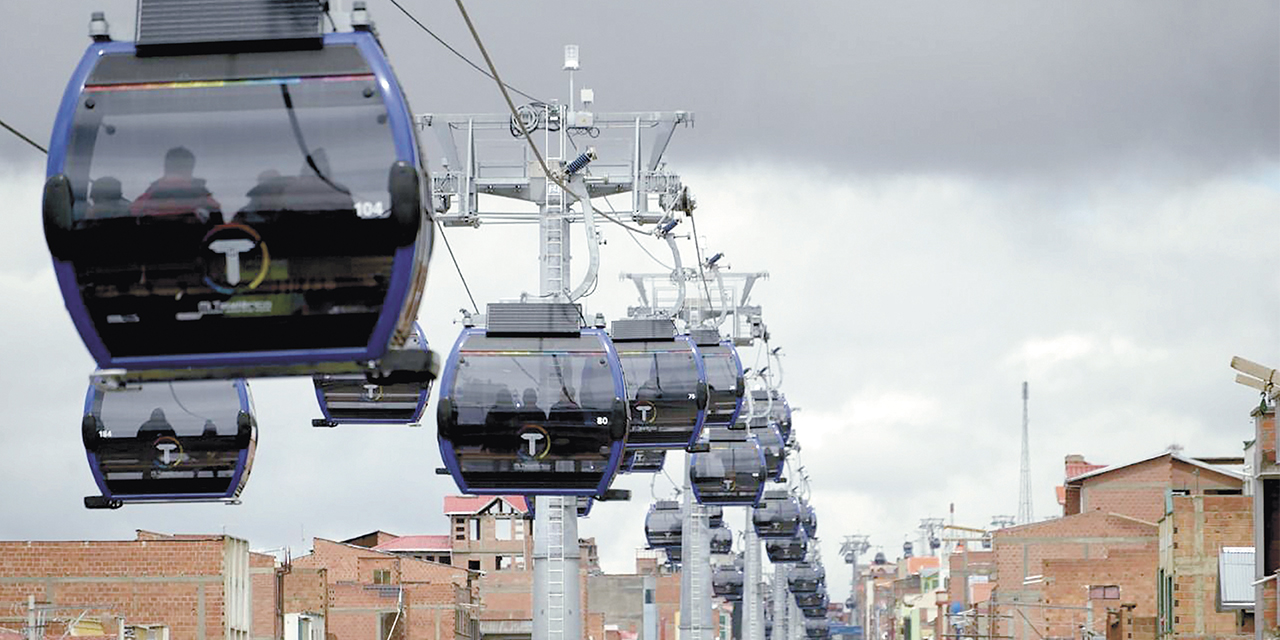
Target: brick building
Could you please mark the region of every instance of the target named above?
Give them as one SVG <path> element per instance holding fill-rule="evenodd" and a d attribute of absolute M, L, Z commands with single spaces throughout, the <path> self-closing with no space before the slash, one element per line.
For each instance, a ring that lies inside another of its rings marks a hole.
<path fill-rule="evenodd" d="M 1225 609 L 1219 587 L 1220 553 L 1223 548 L 1251 547 L 1253 539 L 1252 496 L 1169 496 L 1166 515 L 1160 520 L 1160 559 L 1157 581 L 1157 635 L 1163 640 L 1177 638 L 1190 640 L 1229 639 L 1245 640 L 1254 634 L 1252 611 Z"/>
<path fill-rule="evenodd" d="M 1275 577 L 1280 571 L 1280 467 L 1277 463 L 1277 435 L 1274 406 L 1269 406 L 1256 408 L 1251 413 L 1254 420 L 1255 439 L 1251 451 L 1250 467 L 1254 470 L 1253 513 L 1255 559 L 1255 578 L 1259 580 L 1255 585 L 1255 639 L 1263 640 L 1267 631 L 1280 625 L 1276 618 L 1280 604 L 1277 600 L 1277 581 Z"/>
<path fill-rule="evenodd" d="M 499 571 L 512 568 L 522 570 L 531 566 L 533 552 L 532 523 L 527 517 L 528 505 L 522 496 L 447 496 L 444 500 L 444 512 L 450 523 L 450 536 L 452 565 L 478 571 Z"/>
<path fill-rule="evenodd" d="M 1073 515 L 1088 511 L 1099 511 L 1117 513 L 1153 523 L 1164 515 L 1165 493 L 1169 491 L 1176 495 L 1243 495 L 1244 479 L 1240 473 L 1169 451 L 1137 461 L 1093 470 L 1067 479 L 1064 486 L 1064 515 Z M 1067 464 L 1069 474 L 1072 465 L 1070 455 Z"/>
<path fill-rule="evenodd" d="M 290 571 L 299 573 L 301 592 L 290 595 L 286 581 L 285 600 L 299 602 L 299 612 L 317 609 L 315 590 L 318 578 L 303 586 L 306 575 L 324 575 L 326 598 L 323 604 L 327 640 L 362 640 L 368 638 L 389 638 L 403 640 L 476 640 L 474 611 L 479 606 L 473 594 L 469 571 L 450 565 L 318 538 L 313 541 L 313 553 L 293 560 Z"/>
<path fill-rule="evenodd" d="M 134 628 L 138 634 L 174 638 L 243 640 L 274 637 L 274 601 L 274 558 L 250 552 L 246 541 L 229 536 L 170 536 L 141 531 L 133 541 L 0 542 L 0 602 L 6 610 L 14 610 L 13 604 L 25 607 L 30 595 L 52 616 L 44 634 L 57 636 L 67 631 L 67 619 L 82 614 L 113 637 L 123 628 Z M 2 620 L 5 627 L 24 624 L 22 615 L 16 620 Z"/>

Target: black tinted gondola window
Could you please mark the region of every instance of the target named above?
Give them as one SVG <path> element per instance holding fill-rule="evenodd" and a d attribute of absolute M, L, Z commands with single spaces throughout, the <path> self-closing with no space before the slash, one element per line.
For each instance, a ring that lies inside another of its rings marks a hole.
<path fill-rule="evenodd" d="M 554 420 L 559 415 L 585 418 L 589 413 L 594 424 L 596 415 L 607 415 L 612 411 L 615 394 L 613 374 L 605 351 L 559 350 L 553 348 L 530 351 L 463 351 L 458 363 L 452 399 L 460 424 L 483 424 L 492 412 L 518 411 L 533 416 L 540 414 Z"/>
<path fill-rule="evenodd" d="M 235 383 L 230 380 L 147 383 L 136 389 L 107 392 L 102 398 L 100 417 L 102 428 L 113 438 L 143 437 L 149 434 L 181 437 L 211 435 L 210 430 L 221 436 L 236 435 L 240 402 Z"/>
<path fill-rule="evenodd" d="M 688 398 L 688 394 L 696 392 L 699 381 L 697 367 L 693 354 L 688 351 L 660 351 L 652 352 L 620 350 L 619 355 L 625 375 L 627 393 L 628 399 L 664 399 L 675 400 Z"/>
<path fill-rule="evenodd" d="M 718 352 L 703 356 L 708 385 L 711 391 L 724 393 L 736 390 L 739 372 L 731 354 L 727 352 Z"/>
<path fill-rule="evenodd" d="M 220 215 L 224 221 L 247 220 L 272 212 L 340 212 L 372 218 L 389 216 L 388 173 L 395 156 L 385 108 L 372 73 L 341 76 L 124 84 L 87 86 L 80 99 L 65 166 L 76 196 L 76 216 L 82 219 L 190 213 Z"/>

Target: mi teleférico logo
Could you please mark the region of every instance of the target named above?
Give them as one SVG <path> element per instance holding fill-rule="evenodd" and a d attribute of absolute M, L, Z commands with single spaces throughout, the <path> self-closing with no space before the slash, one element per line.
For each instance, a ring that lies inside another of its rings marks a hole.
<path fill-rule="evenodd" d="M 214 290 L 225 295 L 230 295 L 242 291 L 256 289 L 266 278 L 270 261 L 267 245 L 256 231 L 244 224 L 232 223 L 215 226 L 203 238 L 200 259 L 204 272 L 204 282 Z"/>

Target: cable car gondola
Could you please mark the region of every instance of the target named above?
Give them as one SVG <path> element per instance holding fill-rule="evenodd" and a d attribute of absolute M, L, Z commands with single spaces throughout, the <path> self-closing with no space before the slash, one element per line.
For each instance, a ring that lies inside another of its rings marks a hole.
<path fill-rule="evenodd" d="M 682 561 L 682 556 L 683 548 L 679 545 L 671 547 L 667 547 L 663 549 L 666 555 L 668 563 L 673 567 L 678 568 Z"/>
<path fill-rule="evenodd" d="M 806 535 L 810 538 L 817 538 L 817 524 L 816 511 L 812 505 L 802 501 L 801 508 L 801 514 L 802 518 L 801 523 Z"/>
<path fill-rule="evenodd" d="M 362 371 L 409 338 L 423 289 L 432 245 L 429 181 L 420 153 L 411 112 L 381 47 L 367 23 L 353 32 L 322 34 L 320 4 L 278 2 L 260 24 L 234 23 L 234 33 L 219 33 L 217 6 L 154 0 L 139 5 L 138 42 L 111 42 L 104 21 L 69 82 L 54 122 L 43 201 L 44 230 L 65 304 L 84 343 L 100 368 L 166 372 L 155 376 L 220 377 Z"/>
<path fill-rule="evenodd" d="M 718 526 L 710 529 L 711 534 L 710 545 L 710 553 L 715 554 L 727 554 L 732 552 L 733 538 L 733 532 L 726 526 Z"/>
<path fill-rule="evenodd" d="M 736 350 L 731 341 L 721 339 L 717 329 L 703 329 L 691 330 L 690 336 L 696 344 L 703 361 L 708 391 L 708 397 L 704 427 L 733 427 L 737 421 L 743 402 L 745 387 L 742 366 Z"/>
<path fill-rule="evenodd" d="M 731 602 L 742 601 L 745 579 L 744 570 L 738 562 L 715 565 L 712 575 L 712 586 L 714 595 Z"/>
<path fill-rule="evenodd" d="M 815 565 L 808 563 L 797 563 L 789 572 L 787 577 L 788 587 L 793 593 L 806 593 L 815 591 L 821 586 L 825 584 L 825 569 L 820 565 Z"/>
<path fill-rule="evenodd" d="M 827 612 L 828 598 L 828 594 L 824 588 L 812 592 L 800 593 L 794 593 L 794 597 L 798 608 L 800 608 L 806 618 L 816 618 L 825 617 Z"/>
<path fill-rule="evenodd" d="M 662 471 L 665 461 L 666 449 L 640 449 L 624 448 L 624 457 L 619 470 L 623 473 L 658 473 Z"/>
<path fill-rule="evenodd" d="M 236 502 L 247 481 L 256 446 L 256 421 L 248 385 L 244 379 L 176 381 L 135 384 L 125 388 L 109 390 L 91 384 L 86 397 L 82 436 L 88 461 L 101 495 L 84 498 L 88 508 L 115 508 L 130 502 Z"/>
<path fill-rule="evenodd" d="M 671 500 L 659 500 L 654 503 L 648 512 L 645 519 L 645 535 L 649 548 L 656 549 L 667 549 L 680 546 L 683 526 L 682 510 L 679 502 Z"/>
<path fill-rule="evenodd" d="M 375 384 L 363 373 L 313 374 L 313 384 L 323 418 L 311 421 L 314 427 L 333 427 L 342 424 L 413 424 L 419 421 L 426 407 L 431 388 L 431 380 L 412 380 Z M 413 332 L 402 349 L 429 353 L 427 342 L 419 326 L 415 324 Z"/>
<path fill-rule="evenodd" d="M 752 407 L 753 415 L 767 416 L 768 420 L 776 426 L 784 443 L 789 441 L 792 427 L 792 412 L 784 394 L 777 390 L 756 389 L 751 391 Z"/>
<path fill-rule="evenodd" d="M 772 489 L 765 492 L 761 502 L 752 510 L 752 522 L 758 536 L 762 539 L 788 539 L 796 536 L 801 531 L 801 515 L 799 501 L 785 489 Z"/>
<path fill-rule="evenodd" d="M 801 534 L 790 538 L 782 539 L 765 539 L 766 554 L 772 563 L 794 563 L 803 561 L 806 557 L 807 539 Z"/>
<path fill-rule="evenodd" d="M 785 442 L 781 436 L 775 423 L 771 422 L 767 416 L 750 418 L 748 427 L 751 433 L 755 435 L 760 445 L 765 459 L 768 478 L 776 482 L 781 482 L 785 471 L 786 451 Z"/>
<path fill-rule="evenodd" d="M 707 505 L 702 508 L 708 519 L 708 527 L 712 529 L 719 528 L 724 526 L 724 516 L 723 507 L 719 505 Z"/>
<path fill-rule="evenodd" d="M 699 451 L 692 454 L 689 461 L 689 474 L 695 498 L 701 504 L 740 505 L 753 506 L 759 502 L 765 483 L 765 473 L 764 458 L 755 437 L 742 430 L 731 430 L 724 428 L 707 429 L 706 451 Z"/>
<path fill-rule="evenodd" d="M 805 637 L 814 640 L 824 640 L 830 637 L 830 622 L 826 617 L 814 618 L 805 617 L 804 624 Z"/>
<path fill-rule="evenodd" d="M 488 305 L 488 329 L 469 327 L 462 331 L 442 372 L 437 412 L 438 438 L 443 462 L 462 492 L 478 494 L 522 493 L 528 495 L 604 495 L 621 461 L 628 420 L 621 366 L 608 335 L 600 328 L 580 328 L 581 311 L 576 304 L 506 303 Z"/>
<path fill-rule="evenodd" d="M 702 357 L 689 336 L 676 336 L 674 322 L 669 319 L 625 319 L 612 323 L 612 338 L 623 368 L 631 420 L 627 440 L 627 448 L 686 448 L 696 442 L 702 429 L 707 401 L 707 380 Z"/>

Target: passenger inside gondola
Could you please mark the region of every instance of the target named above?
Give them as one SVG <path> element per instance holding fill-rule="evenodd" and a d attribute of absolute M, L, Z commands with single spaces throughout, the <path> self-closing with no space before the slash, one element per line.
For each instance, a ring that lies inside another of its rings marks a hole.
<path fill-rule="evenodd" d="M 265 170 L 258 175 L 258 183 L 245 194 L 249 199 L 248 204 L 240 210 L 239 217 L 246 223 L 259 223 L 268 219 L 262 214 L 267 213 L 279 212 L 285 208 L 285 192 L 292 179 L 281 175 L 277 170 Z"/>
<path fill-rule="evenodd" d="M 86 217 L 92 219 L 103 218 L 122 217 L 130 215 L 130 202 L 123 198 L 121 181 L 113 177 L 105 176 L 92 181 L 89 197 L 91 202 Z"/>
<path fill-rule="evenodd" d="M 156 407 L 152 412 L 148 420 L 142 423 L 137 433 L 137 438 L 148 439 L 152 439 L 165 436 L 176 437 L 177 435 L 173 427 L 168 421 L 162 408 Z"/>
<path fill-rule="evenodd" d="M 196 158 L 190 150 L 184 147 L 173 147 L 166 152 L 164 160 L 164 175 L 149 186 L 147 190 L 132 203 L 131 212 L 138 216 L 154 216 L 194 214 L 203 222 L 213 221 L 221 223 L 221 207 L 206 187 L 204 179 L 194 178 Z"/>

